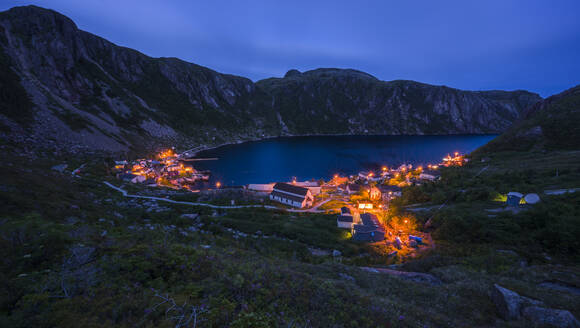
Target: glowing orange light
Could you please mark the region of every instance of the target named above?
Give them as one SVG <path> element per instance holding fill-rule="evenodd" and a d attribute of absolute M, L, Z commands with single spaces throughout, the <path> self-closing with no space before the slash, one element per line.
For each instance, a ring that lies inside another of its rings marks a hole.
<path fill-rule="evenodd" d="M 385 166 L 383 166 L 382 169 L 382 171 L 387 171 L 388 168 Z"/>
<path fill-rule="evenodd" d="M 216 185 L 217 188 L 220 188 L 221 186 L 221 182 L 217 182 Z"/>

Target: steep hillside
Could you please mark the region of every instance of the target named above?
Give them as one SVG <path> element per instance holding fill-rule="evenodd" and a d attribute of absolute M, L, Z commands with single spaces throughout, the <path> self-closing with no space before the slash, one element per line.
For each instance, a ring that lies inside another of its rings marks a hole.
<path fill-rule="evenodd" d="M 117 151 L 163 143 L 195 144 L 200 143 L 213 144 L 281 135 L 316 134 L 433 134 L 501 132 L 515 120 L 523 109 L 541 99 L 538 95 L 524 91 L 508 92 L 499 91 L 472 92 L 405 81 L 382 82 L 365 73 L 352 70 L 321 69 L 303 73 L 291 70 L 285 78 L 264 80 L 254 83 L 246 78 L 218 73 L 210 69 L 173 58 L 152 58 L 131 49 L 120 47 L 92 34 L 79 30 L 72 20 L 56 12 L 32 6 L 14 8 L 0 14 L 0 83 L 3 87 L 0 96 L 0 132 L 22 143 L 45 145 L 76 146 Z"/>
<path fill-rule="evenodd" d="M 318 130 L 329 133 L 446 134 L 498 133 L 505 130 L 519 115 L 522 110 L 540 99 L 538 95 L 523 91 L 508 92 L 500 91 L 473 92 L 460 90 L 442 86 L 434 86 L 411 81 L 381 81 L 368 74 L 353 70 L 329 69 L 318 69 L 301 73 L 295 70 L 289 71 L 283 79 L 274 78 L 260 81 L 256 84 L 272 96 L 275 108 L 279 110 L 288 130 L 306 134 Z"/>
<path fill-rule="evenodd" d="M 16 7 L 0 15 L 0 43 L 4 55 L 3 62 L 8 62 L 21 79 L 21 84 L 34 103 L 35 125 L 32 133 L 42 136 L 48 135 L 60 143 L 69 140 L 89 146 L 115 150 L 121 150 L 134 143 L 157 139 L 187 139 L 203 141 L 211 141 L 216 135 L 228 140 L 240 135 L 262 136 L 261 129 L 268 129 L 268 121 L 275 121 L 275 116 L 270 116 L 268 107 L 252 105 L 252 98 L 258 98 L 254 85 L 249 79 L 217 73 L 209 69 L 173 58 L 151 58 L 133 50 L 117 46 L 101 38 L 79 30 L 71 20 L 55 12 L 35 7 Z M 20 118 L 19 111 L 5 112 L 1 113 L 16 120 Z M 10 80 L 3 78 L 2 83 L 14 85 L 14 76 L 9 76 Z"/>
<path fill-rule="evenodd" d="M 580 85 L 550 97 L 525 110 L 521 118 L 509 130 L 480 149 L 477 153 L 483 153 L 495 151 L 514 150 L 524 151 L 533 149 L 540 150 L 571 150 L 580 148 Z"/>

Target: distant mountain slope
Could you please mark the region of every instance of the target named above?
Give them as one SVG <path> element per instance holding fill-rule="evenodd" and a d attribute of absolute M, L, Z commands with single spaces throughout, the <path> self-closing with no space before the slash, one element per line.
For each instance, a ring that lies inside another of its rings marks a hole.
<path fill-rule="evenodd" d="M 541 99 L 538 95 L 524 91 L 507 92 L 503 91 L 488 91 L 480 92 L 464 91 L 443 86 L 436 86 L 410 81 L 381 81 L 368 74 L 353 70 L 329 69 L 318 69 L 301 73 L 295 70 L 289 71 L 284 78 L 272 78 L 257 82 L 257 86 L 271 96 L 274 106 L 280 113 L 289 130 L 307 134 L 311 131 L 320 130 L 329 133 L 379 133 L 400 134 L 465 134 L 498 133 L 504 131 L 519 115 L 522 110 Z"/>
<path fill-rule="evenodd" d="M 495 151 L 514 150 L 547 149 L 580 149 L 580 84 L 559 94 L 550 97 L 535 104 L 523 112 L 522 118 L 515 123 L 516 124 L 500 136 L 481 148 L 478 152 L 482 153 Z"/>
<path fill-rule="evenodd" d="M 13 8 L 0 14 L 0 132 L 23 143 L 84 147 L 117 151 L 163 143 L 208 143 L 213 144 L 271 136 L 309 134 L 419 134 L 492 133 L 504 131 L 519 115 L 522 110 L 541 99 L 538 95 L 524 91 L 506 92 L 502 91 L 472 92 L 408 81 L 383 82 L 365 73 L 352 70 L 322 69 L 306 72 L 290 71 L 285 78 L 263 80 L 255 83 L 246 78 L 219 73 L 207 68 L 172 58 L 151 58 L 137 51 L 115 45 L 95 35 L 79 30 L 72 20 L 56 12 L 33 6 Z"/>

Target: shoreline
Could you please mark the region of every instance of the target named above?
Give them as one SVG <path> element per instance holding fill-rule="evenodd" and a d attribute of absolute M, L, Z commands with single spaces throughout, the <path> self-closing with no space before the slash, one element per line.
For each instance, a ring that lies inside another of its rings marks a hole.
<path fill-rule="evenodd" d="M 222 143 L 217 145 L 210 146 L 199 151 L 189 158 L 195 158 L 202 152 L 216 149 L 221 147 L 241 144 L 253 142 L 256 142 L 274 139 L 292 138 L 309 137 L 349 137 L 347 136 L 356 137 L 385 137 L 389 136 L 394 137 L 402 137 L 406 136 L 410 137 L 431 136 L 442 136 L 440 137 L 450 136 L 498 136 L 502 133 L 457 133 L 455 134 L 310 134 L 292 135 L 270 136 L 245 140 L 240 140 Z"/>

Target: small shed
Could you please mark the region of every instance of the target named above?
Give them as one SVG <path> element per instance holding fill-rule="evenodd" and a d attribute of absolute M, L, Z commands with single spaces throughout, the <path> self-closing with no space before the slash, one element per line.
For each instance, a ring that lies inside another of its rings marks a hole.
<path fill-rule="evenodd" d="M 382 193 L 383 198 L 386 200 L 391 199 L 395 197 L 399 197 L 402 195 L 402 191 L 401 187 L 389 185 L 384 185 L 379 187 Z"/>
<path fill-rule="evenodd" d="M 539 196 L 538 195 L 534 193 L 530 193 L 530 194 L 525 195 L 524 200 L 526 204 L 535 204 L 539 202 L 540 200 Z"/>
<path fill-rule="evenodd" d="M 523 198 L 523 194 L 522 194 L 518 192 L 509 192 L 507 195 L 507 199 L 506 201 L 507 205 L 512 206 L 517 206 L 519 205 L 522 198 Z"/>

